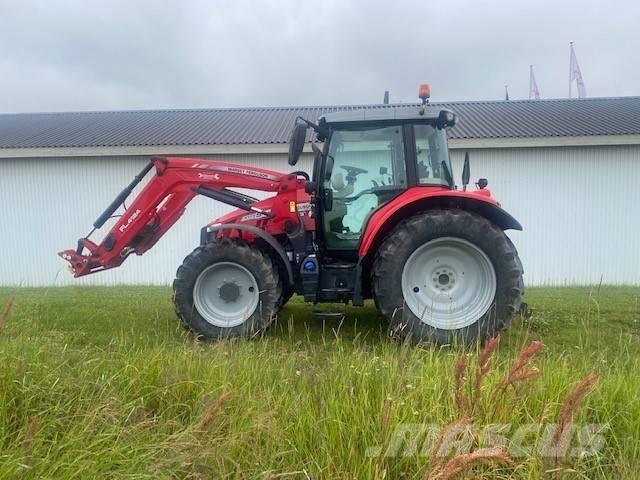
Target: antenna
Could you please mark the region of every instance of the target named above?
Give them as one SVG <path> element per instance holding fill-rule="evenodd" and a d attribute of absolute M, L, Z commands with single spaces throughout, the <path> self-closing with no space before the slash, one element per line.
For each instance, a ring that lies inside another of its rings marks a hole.
<path fill-rule="evenodd" d="M 540 95 L 537 83 L 535 77 L 533 67 L 533 65 L 530 65 L 529 99 L 531 100 L 532 98 L 536 100 L 540 100 Z"/>
<path fill-rule="evenodd" d="M 505 85 L 505 101 L 509 101 L 508 85 Z"/>

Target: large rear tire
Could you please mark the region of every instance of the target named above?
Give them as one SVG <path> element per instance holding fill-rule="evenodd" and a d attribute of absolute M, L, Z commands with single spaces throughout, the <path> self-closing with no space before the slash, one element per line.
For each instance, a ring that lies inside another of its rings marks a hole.
<path fill-rule="evenodd" d="M 178 268 L 173 285 L 176 312 L 184 326 L 198 336 L 207 339 L 218 339 L 245 336 L 254 336 L 264 331 L 275 318 L 281 298 L 281 287 L 277 270 L 268 256 L 243 242 L 225 238 L 200 246 L 184 259 L 183 264 Z"/>
<path fill-rule="evenodd" d="M 393 332 L 414 342 L 445 344 L 454 342 L 467 343 L 492 337 L 507 327 L 513 314 L 519 309 L 523 292 L 522 267 L 515 248 L 503 231 L 485 218 L 466 211 L 453 209 L 428 211 L 414 216 L 400 223 L 387 238 L 379 249 L 373 265 L 373 292 L 379 309 L 389 322 Z"/>

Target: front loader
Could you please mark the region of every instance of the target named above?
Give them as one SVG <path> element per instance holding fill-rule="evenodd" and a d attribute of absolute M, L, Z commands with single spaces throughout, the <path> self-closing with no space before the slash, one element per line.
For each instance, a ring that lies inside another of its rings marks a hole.
<path fill-rule="evenodd" d="M 237 207 L 234 211 L 201 228 L 200 243 L 178 269 L 173 284 L 175 309 L 182 323 L 199 337 L 214 339 L 255 335 L 265 330 L 294 292 L 310 303 L 349 303 L 359 307 L 372 298 L 394 334 L 415 342 L 445 343 L 488 339 L 507 326 L 513 314 L 520 308 L 523 291 L 522 266 L 515 248 L 503 231 L 522 227 L 491 195 L 485 179 L 479 179 L 476 190 L 468 191 L 469 162 L 466 158 L 462 189 L 455 187 L 445 131 L 456 123 L 455 113 L 428 105 L 428 88 L 421 88 L 422 105 L 335 112 L 321 117 L 317 123 L 298 118 L 291 134 L 288 163 L 295 167 L 312 129 L 317 141 L 311 144 L 315 157 L 312 176 L 299 170 L 286 173 L 216 161 L 173 157 L 154 157 L 96 221 L 90 234 L 78 241 L 77 247 L 59 253 L 69 264 L 76 277 L 120 266 L 130 254 L 143 255 L 180 217 L 196 194 Z M 152 177 L 98 245 L 88 238 L 110 220 L 136 186 L 153 171 Z M 261 201 L 233 189 L 273 192 L 273 196 Z"/>

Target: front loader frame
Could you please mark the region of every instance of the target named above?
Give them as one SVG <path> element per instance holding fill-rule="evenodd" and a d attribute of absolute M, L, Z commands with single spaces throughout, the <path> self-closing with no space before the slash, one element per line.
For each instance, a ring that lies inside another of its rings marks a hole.
<path fill-rule="evenodd" d="M 188 203 L 197 195 L 203 195 L 244 210 L 254 212 L 270 220 L 267 225 L 267 234 L 272 235 L 285 233 L 285 224 L 292 222 L 299 223 L 299 218 L 295 211 L 291 212 L 290 203 L 296 202 L 298 189 L 304 189 L 304 180 L 293 174 L 287 174 L 259 168 L 247 168 L 224 162 L 175 157 L 154 157 L 116 198 L 94 223 L 94 228 L 87 236 L 79 239 L 77 249 L 59 252 L 60 256 L 69 262 L 75 277 L 81 276 L 119 266 L 132 252 L 141 255 L 152 247 L 173 225 L 183 214 Z M 99 245 L 88 238 L 109 219 L 143 179 L 155 166 L 155 176 L 141 191 L 112 227 Z M 279 193 L 268 212 L 254 205 L 258 201 L 228 188 L 242 188 Z"/>

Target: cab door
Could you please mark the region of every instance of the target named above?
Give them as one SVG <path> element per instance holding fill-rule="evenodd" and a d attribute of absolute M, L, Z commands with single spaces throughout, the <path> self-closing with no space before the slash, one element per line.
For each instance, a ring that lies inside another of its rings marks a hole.
<path fill-rule="evenodd" d="M 323 237 L 325 249 L 331 251 L 353 252 L 357 250 L 367 221 L 372 211 L 396 196 L 407 188 L 407 155 L 405 145 L 405 130 L 402 125 L 393 125 L 362 128 L 352 128 L 333 131 L 328 146 L 325 150 L 325 161 L 318 180 L 322 205 L 318 217 L 318 231 Z"/>

